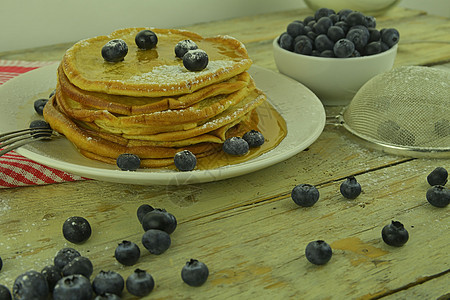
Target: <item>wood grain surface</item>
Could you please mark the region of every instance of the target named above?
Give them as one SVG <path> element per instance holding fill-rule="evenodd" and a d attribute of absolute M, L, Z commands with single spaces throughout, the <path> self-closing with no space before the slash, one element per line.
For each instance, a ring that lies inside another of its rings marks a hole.
<path fill-rule="evenodd" d="M 141 186 L 102 182 L 91 180 L 43 186 L 0 190 L 0 255 L 4 263 L 0 276 L 0 283 L 12 288 L 15 277 L 28 270 L 39 270 L 51 263 L 57 251 L 64 247 L 74 247 L 94 263 L 94 272 L 91 279 L 101 270 L 115 270 L 125 278 L 137 268 L 145 269 L 154 277 L 156 285 L 149 298 L 154 299 L 441 299 L 450 299 L 449 208 L 435 208 L 426 201 L 425 194 L 429 186 L 425 178 L 435 167 L 442 166 L 450 171 L 450 161 L 446 159 L 417 159 L 386 154 L 363 146 L 340 127 L 327 125 L 319 139 L 304 151 L 285 161 L 251 174 L 216 182 L 178 186 Z M 450 20 L 414 10 L 396 8 L 378 19 L 378 28 L 393 27 L 400 31 L 401 39 L 395 65 L 444 65 L 450 61 L 450 46 L 449 42 Z M 202 35 L 228 34 L 243 41 L 256 65 L 276 70 L 271 51 L 272 40 L 283 31 L 290 21 L 306 17 L 311 11 L 304 9 L 194 25 L 186 28 Z M 164 208 L 177 217 L 178 227 L 171 236 L 172 244 L 168 251 L 159 256 L 148 253 L 141 243 L 143 230 L 136 217 L 136 210 L 142 203 Z M 69 216 L 82 216 L 89 220 L 94 232 L 88 241 L 80 245 L 71 244 L 62 237 L 62 224 Z M 43 60 L 59 60 L 70 45 L 65 44 L 18 51 L 0 53 L 0 59 Z M 201 287 L 193 288 L 183 283 L 180 276 L 181 269 L 191 257 L 205 262 L 210 270 L 208 281 Z M 326 265 L 316 266 L 307 261 L 304 254 L 307 243 L 321 238 L 331 245 L 334 255 Z M 410 240 L 400 248 L 388 246 L 381 240 L 381 229 L 393 220 L 401 221 L 410 234 Z M 135 241 L 141 248 L 142 255 L 136 266 L 122 267 L 114 258 L 114 248 L 123 240 Z M 314 207 L 303 208 L 296 205 L 290 197 L 291 189 L 302 182 L 317 186 L 321 197 Z M 362 194 L 354 200 L 344 199 L 339 192 L 340 183 L 353 174 L 362 185 Z M 339 112 L 340 107 L 326 107 L 327 114 L 333 116 Z M 124 290 L 123 299 L 135 299 Z"/>

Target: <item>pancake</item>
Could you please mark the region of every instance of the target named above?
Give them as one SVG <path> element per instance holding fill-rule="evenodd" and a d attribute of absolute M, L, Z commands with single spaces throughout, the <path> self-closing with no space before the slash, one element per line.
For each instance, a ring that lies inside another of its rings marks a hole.
<path fill-rule="evenodd" d="M 180 109 L 188 107 L 205 99 L 213 96 L 232 93 L 246 87 L 250 81 L 250 76 L 246 71 L 222 82 L 205 87 L 192 93 L 186 94 L 176 97 L 138 97 L 114 95 L 87 91 L 82 90 L 71 83 L 60 66 L 58 69 L 58 82 L 62 93 L 72 100 L 78 102 L 82 105 L 100 110 L 107 110 L 108 112 L 123 115 L 135 115 L 171 109 Z"/>
<path fill-rule="evenodd" d="M 80 41 L 67 50 L 62 61 L 62 67 L 65 74 L 71 83 L 83 90 L 109 94 L 139 97 L 152 97 L 171 96 L 191 93 L 205 87 L 231 78 L 247 70 L 252 64 L 244 45 L 234 38 L 227 36 L 219 36 L 204 38 L 197 34 L 188 31 L 171 29 L 139 28 L 128 28 L 115 31 L 109 35 L 91 38 Z M 183 65 L 182 60 L 175 56 L 174 49 L 177 42 L 190 38 L 203 50 L 208 54 L 209 62 L 205 70 L 194 72 L 188 71 Z M 122 62 L 115 63 L 105 62 L 100 54 L 103 46 L 112 39 L 122 39 L 128 44 L 128 53 Z M 158 44 L 154 49 L 142 50 L 137 47 L 134 40 L 137 33 L 145 29 L 151 29 L 158 36 Z"/>

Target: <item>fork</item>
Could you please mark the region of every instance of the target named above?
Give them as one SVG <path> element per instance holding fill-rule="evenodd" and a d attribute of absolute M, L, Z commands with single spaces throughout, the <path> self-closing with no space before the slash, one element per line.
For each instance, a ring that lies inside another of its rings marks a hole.
<path fill-rule="evenodd" d="M 35 127 L 26 129 L 13 131 L 1 134 L 0 135 L 0 145 L 3 149 L 0 152 L 0 157 L 9 152 L 22 146 L 38 140 L 46 140 L 51 139 L 54 135 L 52 129 L 48 127 Z"/>

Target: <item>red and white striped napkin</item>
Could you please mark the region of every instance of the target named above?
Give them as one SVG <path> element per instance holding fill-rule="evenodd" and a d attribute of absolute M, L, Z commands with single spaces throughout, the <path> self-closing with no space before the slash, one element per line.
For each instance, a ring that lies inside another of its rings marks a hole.
<path fill-rule="evenodd" d="M 12 151 L 0 157 L 0 188 L 7 188 L 25 186 L 51 184 L 55 183 L 68 182 L 80 180 L 85 180 L 85 178 L 52 168 L 46 166 L 33 161 L 20 155 L 13 151 Z M 48 65 L 55 62 L 32 62 L 12 60 L 0 60 L 0 86 L 7 81 L 19 75 L 38 68 L 44 66 Z"/>

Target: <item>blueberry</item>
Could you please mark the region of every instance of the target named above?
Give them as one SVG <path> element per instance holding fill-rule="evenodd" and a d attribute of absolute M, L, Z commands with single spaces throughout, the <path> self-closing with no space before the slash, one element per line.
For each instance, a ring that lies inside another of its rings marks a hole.
<path fill-rule="evenodd" d="M 294 52 L 299 54 L 308 55 L 312 55 L 313 45 L 310 38 L 306 36 L 299 36 L 305 38 L 298 39 L 294 46 Z"/>
<path fill-rule="evenodd" d="M 46 278 L 39 272 L 32 270 L 24 273 L 18 276 L 15 280 L 13 285 L 12 294 L 15 299 L 37 299 L 35 300 L 43 299 L 41 300 L 47 299 L 50 292 Z"/>
<path fill-rule="evenodd" d="M 5 286 L 4 285 L 0 285 L 0 299 L 3 300 L 11 300 L 12 298 L 10 290 Z"/>
<path fill-rule="evenodd" d="M 176 168 L 181 171 L 192 171 L 195 167 L 197 163 L 197 161 L 196 157 L 191 151 L 187 150 L 183 150 L 181 151 L 176 153 L 174 157 L 174 163 Z"/>
<path fill-rule="evenodd" d="M 436 207 L 440 207 L 441 208 L 445 207 L 449 204 L 450 200 L 450 190 L 441 185 L 434 185 L 427 190 L 426 194 L 426 198 L 429 203 Z"/>
<path fill-rule="evenodd" d="M 337 26 L 331 26 L 328 28 L 327 35 L 331 41 L 335 42 L 345 37 L 345 33 L 343 29 L 341 27 Z"/>
<path fill-rule="evenodd" d="M 332 20 L 327 16 L 323 16 L 325 17 L 322 17 L 318 20 L 316 22 L 313 27 L 314 32 L 320 35 L 321 34 L 325 34 L 329 31 L 328 30 L 333 24 Z"/>
<path fill-rule="evenodd" d="M 120 300 L 121 298 L 121 297 L 115 294 L 108 293 L 104 293 L 104 294 L 97 295 L 94 299 L 95 300 Z"/>
<path fill-rule="evenodd" d="M 368 55 L 373 55 L 378 54 L 382 52 L 382 49 L 381 42 L 377 41 L 372 42 L 368 43 L 365 49 L 365 55 L 370 56 Z"/>
<path fill-rule="evenodd" d="M 304 23 L 306 27 L 308 23 L 312 21 L 316 21 L 315 20 L 314 16 L 307 16 L 303 21 L 303 25 Z"/>
<path fill-rule="evenodd" d="M 365 16 L 365 26 L 367 26 L 367 28 L 375 28 L 376 26 L 376 18 L 372 16 Z"/>
<path fill-rule="evenodd" d="M 382 232 L 382 238 L 385 243 L 391 246 L 395 246 L 398 247 L 402 246 L 408 241 L 409 237 L 408 231 L 405 229 L 403 224 L 397 221 L 392 221 L 391 223 L 383 227 Z"/>
<path fill-rule="evenodd" d="M 36 138 L 44 137 L 46 136 L 50 137 L 52 134 L 50 124 L 43 120 L 35 120 L 31 122 L 29 126 L 30 129 L 40 129 L 38 130 L 45 129 L 49 129 L 49 131 L 47 132 L 41 132 L 37 133 L 35 132 L 31 132 L 31 135 Z"/>
<path fill-rule="evenodd" d="M 245 155 L 249 150 L 249 146 L 247 142 L 243 139 L 239 137 L 233 137 L 226 139 L 225 142 L 224 141 L 222 148 L 225 153 L 232 155 L 240 155 L 238 156 Z"/>
<path fill-rule="evenodd" d="M 374 28 L 368 28 L 369 34 L 369 38 L 368 42 L 380 41 L 381 36 L 380 31 Z"/>
<path fill-rule="evenodd" d="M 294 22 L 289 23 L 287 27 L 287 32 L 290 36 L 294 38 L 305 33 L 305 31 L 304 29 L 305 25 L 300 21 L 292 21 Z"/>
<path fill-rule="evenodd" d="M 363 50 L 367 43 L 369 39 L 369 35 L 363 30 L 359 28 L 354 28 L 349 30 L 346 36 L 346 39 L 350 40 L 354 44 L 356 49 L 359 51 Z"/>
<path fill-rule="evenodd" d="M 448 172 L 445 168 L 441 167 L 436 167 L 427 177 L 427 181 L 431 186 L 438 185 L 442 185 L 442 186 L 446 184 L 448 180 Z"/>
<path fill-rule="evenodd" d="M 319 9 L 315 11 L 314 18 L 317 22 L 320 18 L 324 17 L 327 17 L 333 14 L 335 14 L 335 11 L 331 9 L 327 8 L 319 8 Z"/>
<path fill-rule="evenodd" d="M 57 266 L 53 265 L 47 265 L 49 266 L 45 266 L 41 271 L 41 274 L 43 274 L 47 281 L 49 288 L 50 292 L 52 292 L 57 282 L 62 278 L 61 271 Z"/>
<path fill-rule="evenodd" d="M 116 162 L 117 166 L 123 171 L 135 171 L 139 168 L 141 163 L 140 159 L 137 155 L 129 153 L 125 153 L 121 154 L 117 157 Z"/>
<path fill-rule="evenodd" d="M 319 240 L 315 241 L 309 242 L 305 249 L 305 255 L 308 261 L 316 265 L 323 265 L 325 264 L 331 259 L 332 255 L 332 250 L 328 243 L 322 240 Z"/>
<path fill-rule="evenodd" d="M 331 58 L 335 57 L 334 52 L 331 50 L 325 50 L 320 53 L 320 57 L 326 57 Z"/>
<path fill-rule="evenodd" d="M 73 216 L 68 218 L 63 224 L 62 231 L 65 239 L 73 243 L 78 244 L 82 243 L 89 239 L 91 235 L 92 231 L 91 227 L 89 223 L 85 218 L 77 216 Z"/>
<path fill-rule="evenodd" d="M 357 25 L 362 25 L 367 26 L 367 21 L 365 16 L 361 12 L 355 11 L 351 11 L 347 16 L 345 20 L 350 27 Z"/>
<path fill-rule="evenodd" d="M 118 262 L 126 266 L 130 266 L 136 264 L 140 257 L 140 250 L 137 244 L 133 243 L 133 242 L 125 240 L 118 244 L 118 245 L 115 250 L 115 257 Z"/>
<path fill-rule="evenodd" d="M 347 39 L 340 39 L 334 44 L 333 51 L 336 57 L 341 58 L 346 58 L 351 57 L 355 50 L 355 48 L 354 43 Z"/>
<path fill-rule="evenodd" d="M 322 52 L 326 50 L 333 50 L 334 43 L 330 40 L 326 34 L 319 34 L 314 41 L 315 48 L 319 51 Z"/>
<path fill-rule="evenodd" d="M 200 71 L 207 67 L 209 61 L 207 53 L 204 50 L 198 49 L 194 50 L 189 50 L 183 57 L 183 64 L 186 69 L 190 71 Z"/>
<path fill-rule="evenodd" d="M 347 18 L 349 14 L 353 12 L 353 10 L 349 9 L 344 9 L 340 10 L 337 14 L 339 16 L 339 20 L 342 21 L 346 21 Z"/>
<path fill-rule="evenodd" d="M 34 102 L 34 108 L 37 114 L 42 116 L 43 114 L 43 110 L 45 105 L 47 104 L 48 100 L 49 99 L 39 99 L 35 101 Z"/>
<path fill-rule="evenodd" d="M 197 44 L 194 41 L 187 39 L 177 43 L 175 47 L 175 53 L 176 57 L 181 58 L 190 50 L 194 50 L 198 49 L 198 48 Z"/>
<path fill-rule="evenodd" d="M 54 289 L 53 294 L 53 300 L 90 300 L 93 296 L 93 292 L 90 281 L 85 277 L 79 274 L 75 274 L 64 277 L 58 281 Z"/>
<path fill-rule="evenodd" d="M 164 231 L 156 229 L 149 229 L 143 234 L 142 239 L 142 243 L 145 248 L 151 253 L 157 255 L 159 255 L 163 253 L 170 247 L 171 243 L 171 239 L 168 233 Z"/>
<path fill-rule="evenodd" d="M 265 140 L 265 139 L 261 132 L 260 132 L 256 130 L 250 130 L 244 134 L 242 138 L 247 142 L 250 148 L 260 147 L 260 146 L 264 144 Z"/>
<path fill-rule="evenodd" d="M 293 50 L 293 44 L 294 38 L 291 36 L 286 32 L 282 34 L 281 34 L 278 40 L 280 47 L 286 50 L 291 51 Z"/>
<path fill-rule="evenodd" d="M 299 184 L 292 189 L 291 193 L 291 197 L 292 199 L 297 205 L 305 207 L 310 207 L 314 205 L 318 200 L 320 195 L 318 190 L 315 186 L 308 184 Z"/>
<path fill-rule="evenodd" d="M 195 259 L 190 259 L 183 267 L 181 273 L 181 277 L 183 281 L 187 284 L 191 286 L 199 286 L 203 285 L 206 281 L 209 275 L 209 271 L 206 265 L 206 264 Z"/>
<path fill-rule="evenodd" d="M 306 35 L 313 41 L 315 41 L 315 39 L 316 39 L 318 35 L 313 31 L 308 31 Z"/>
<path fill-rule="evenodd" d="M 139 49 L 148 50 L 153 48 L 157 46 L 158 40 L 157 36 L 153 31 L 149 30 L 143 30 L 136 34 L 135 38 L 135 42 Z"/>
<path fill-rule="evenodd" d="M 101 52 L 102 56 L 106 61 L 111 62 L 117 62 L 122 61 L 127 54 L 128 52 L 128 47 L 125 41 L 124 41 L 120 39 L 115 39 L 106 43 L 102 48 Z"/>
<path fill-rule="evenodd" d="M 54 265 L 60 270 L 61 270 L 71 261 L 75 258 L 81 256 L 81 254 L 76 250 L 72 248 L 64 248 L 60 250 L 59 250 L 55 256 L 54 259 Z"/>
<path fill-rule="evenodd" d="M 144 231 L 151 229 L 158 229 L 164 231 L 169 234 L 173 233 L 177 226 L 177 221 L 175 217 L 164 209 L 155 209 L 149 212 L 143 217 L 142 224 Z"/>
<path fill-rule="evenodd" d="M 399 39 L 400 38 L 399 33 L 396 29 L 393 28 L 390 28 L 382 30 L 381 37 L 381 41 L 388 45 L 390 49 L 393 46 L 398 43 Z"/>
<path fill-rule="evenodd" d="M 340 191 L 343 196 L 348 199 L 354 199 L 360 195 L 361 191 L 361 185 L 359 184 L 354 176 L 349 176 L 340 186 Z"/>
<path fill-rule="evenodd" d="M 348 32 L 349 28 L 349 27 L 347 23 L 343 21 L 338 21 L 340 22 L 337 22 L 333 25 L 339 27 L 344 31 L 344 35 L 345 34 Z"/>
<path fill-rule="evenodd" d="M 126 279 L 126 287 L 129 293 L 139 297 L 143 297 L 149 294 L 154 289 L 155 283 L 153 277 L 148 273 L 145 270 L 137 269 Z"/>
<path fill-rule="evenodd" d="M 98 295 L 109 293 L 118 295 L 120 296 L 124 288 L 125 283 L 123 277 L 119 273 L 112 271 L 105 271 L 101 270 L 95 277 L 92 283 L 92 287 L 94 292 Z"/>
<path fill-rule="evenodd" d="M 66 265 L 61 271 L 63 276 L 75 275 L 76 274 L 82 275 L 87 278 L 90 278 L 93 272 L 93 265 L 89 258 L 82 256 L 80 256 L 75 258 Z"/>
<path fill-rule="evenodd" d="M 140 223 L 142 224 L 142 221 L 145 215 L 149 212 L 153 211 L 154 209 L 153 207 L 147 204 L 142 204 L 144 205 L 140 205 L 137 210 L 137 216 Z"/>

